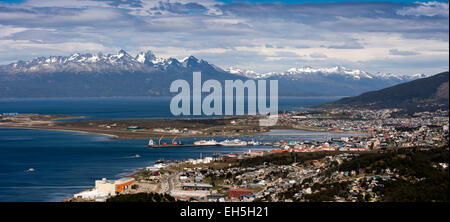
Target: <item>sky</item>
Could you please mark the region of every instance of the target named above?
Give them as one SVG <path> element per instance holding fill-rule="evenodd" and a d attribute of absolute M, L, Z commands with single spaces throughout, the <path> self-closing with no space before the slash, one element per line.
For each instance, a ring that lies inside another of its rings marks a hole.
<path fill-rule="evenodd" d="M 448 1 L 415 1 L 401 0 L 397 1 L 379 0 L 351 2 L 339 0 L 332 1 L 290 0 L 273 1 L 269 0 L 83 0 L 0 0 L 0 64 L 6 64 L 20 60 L 29 60 L 36 57 L 56 55 L 67 56 L 74 53 L 115 53 L 122 48 L 133 55 L 141 51 L 151 50 L 159 57 L 166 58 L 170 57 L 181 58 L 192 55 L 223 68 L 234 67 L 263 73 L 284 71 L 294 67 L 328 67 L 339 65 L 354 69 L 360 69 L 373 73 L 391 73 L 399 75 L 410 75 L 418 73 L 433 74 L 449 70 L 449 10 Z"/>

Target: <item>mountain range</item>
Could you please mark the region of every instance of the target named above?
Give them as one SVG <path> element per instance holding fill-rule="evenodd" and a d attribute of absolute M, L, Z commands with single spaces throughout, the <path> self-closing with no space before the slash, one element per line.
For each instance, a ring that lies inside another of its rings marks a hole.
<path fill-rule="evenodd" d="M 253 71 L 231 68 L 223 69 L 204 60 L 191 56 L 182 59 L 170 58 L 158 58 L 151 51 L 141 52 L 134 57 L 123 50 L 115 54 L 92 53 L 78 53 L 68 56 L 61 56 L 39 57 L 29 61 L 22 61 L 0 66 L 0 98 L 47 97 L 100 97 L 123 96 L 166 96 L 171 95 L 169 89 L 171 82 L 177 79 L 184 79 L 191 83 L 193 71 L 202 71 L 202 80 L 215 79 L 220 81 L 240 79 L 244 81 L 250 79 L 256 79 L 279 80 L 279 96 L 353 96 L 368 91 L 375 90 L 420 78 L 427 77 L 423 74 L 408 76 L 398 76 L 390 74 L 373 74 L 360 70 L 354 70 L 339 66 L 328 68 L 314 68 L 310 67 L 292 68 L 283 72 L 257 73 Z"/>
<path fill-rule="evenodd" d="M 374 108 L 378 109 L 387 108 L 402 108 L 411 112 L 418 111 L 429 111 L 439 109 L 448 109 L 449 105 L 449 72 L 444 72 L 425 78 L 418 79 L 397 85 L 380 90 L 368 92 L 362 94 L 358 96 L 343 98 L 337 101 L 322 105 L 321 107 L 328 108 L 344 108 L 348 107 L 367 108 Z"/>

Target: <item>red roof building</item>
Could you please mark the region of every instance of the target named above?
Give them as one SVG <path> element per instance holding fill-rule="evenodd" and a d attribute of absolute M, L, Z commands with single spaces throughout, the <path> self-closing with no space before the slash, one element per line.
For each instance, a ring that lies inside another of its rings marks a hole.
<path fill-rule="evenodd" d="M 253 194 L 253 191 L 248 189 L 229 189 L 228 194 L 228 198 L 231 199 L 240 199 L 240 197 L 246 195 Z"/>

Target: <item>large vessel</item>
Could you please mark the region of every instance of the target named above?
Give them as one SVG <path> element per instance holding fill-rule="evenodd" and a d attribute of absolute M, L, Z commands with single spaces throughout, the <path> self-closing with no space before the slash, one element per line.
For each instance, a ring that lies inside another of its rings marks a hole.
<path fill-rule="evenodd" d="M 247 145 L 259 145 L 262 143 L 253 140 L 248 142 L 247 141 Z"/>
<path fill-rule="evenodd" d="M 196 141 L 195 140 L 194 145 L 199 146 L 214 146 L 218 145 L 218 142 L 214 140 L 198 140 L 200 141 Z"/>
<path fill-rule="evenodd" d="M 240 139 L 236 139 L 232 140 L 226 140 L 219 143 L 219 145 L 224 146 L 246 146 L 247 144 L 247 142 L 239 140 Z"/>
<path fill-rule="evenodd" d="M 162 142 L 161 143 L 162 137 L 157 141 L 159 142 L 156 142 L 151 139 L 150 139 L 148 143 L 148 147 L 153 148 L 173 147 L 182 147 L 195 146 L 192 144 L 185 144 L 181 143 L 181 141 L 176 142 L 176 137 L 170 142 L 172 143 Z"/>
<path fill-rule="evenodd" d="M 176 141 L 176 137 L 170 142 L 162 142 L 162 138 L 164 137 L 161 137 L 157 142 L 151 139 L 150 139 L 148 143 L 148 147 L 153 148 L 163 148 L 182 147 L 188 147 L 207 146 L 215 146 L 219 144 L 215 141 L 214 140 L 204 141 L 200 140 L 203 142 L 198 141 L 198 143 L 190 144 L 184 144 L 180 141 Z"/>

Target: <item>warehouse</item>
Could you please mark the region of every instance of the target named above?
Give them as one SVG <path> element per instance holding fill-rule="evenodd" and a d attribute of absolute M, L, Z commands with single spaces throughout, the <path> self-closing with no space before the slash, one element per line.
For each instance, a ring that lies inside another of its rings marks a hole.
<path fill-rule="evenodd" d="M 183 183 L 182 186 L 184 190 L 209 190 L 213 188 L 213 186 L 209 184 L 201 183 Z"/>
<path fill-rule="evenodd" d="M 101 180 L 96 180 L 95 183 L 95 187 L 98 192 L 105 193 L 109 194 L 110 196 L 114 196 L 120 192 L 126 190 L 129 186 L 135 182 L 134 178 L 125 177 L 117 180 L 106 180 L 108 179 L 104 178 Z"/>

